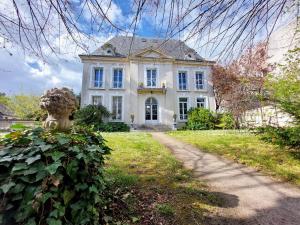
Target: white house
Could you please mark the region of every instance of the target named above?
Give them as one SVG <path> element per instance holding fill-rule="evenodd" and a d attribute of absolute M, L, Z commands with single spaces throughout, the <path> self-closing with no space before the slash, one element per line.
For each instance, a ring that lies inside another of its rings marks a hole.
<path fill-rule="evenodd" d="M 171 127 L 173 124 L 173 118 L 175 114 L 179 125 L 187 121 L 187 111 L 192 107 L 205 107 L 215 112 L 215 100 L 212 87 L 211 67 L 215 62 L 206 60 L 199 56 L 197 52 L 189 47 L 181 41 L 175 40 L 151 39 L 147 38 L 135 37 L 116 36 L 110 40 L 90 55 L 80 55 L 83 65 L 83 73 L 81 99 L 81 107 L 91 104 L 101 104 L 109 109 L 112 114 L 110 120 L 115 121 L 120 121 L 130 124 L 133 114 L 135 126 L 147 126 L 160 125 Z"/>

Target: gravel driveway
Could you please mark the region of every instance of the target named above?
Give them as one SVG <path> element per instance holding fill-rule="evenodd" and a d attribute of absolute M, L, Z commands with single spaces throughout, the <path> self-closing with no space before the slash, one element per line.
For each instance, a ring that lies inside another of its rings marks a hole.
<path fill-rule="evenodd" d="M 183 162 L 185 167 L 193 170 L 195 177 L 206 181 L 213 191 L 223 198 L 225 204 L 220 208 L 220 212 L 216 215 L 206 218 L 207 224 L 217 224 L 266 225 L 300 225 L 300 189 L 291 185 L 273 180 L 273 179 L 262 174 L 253 169 L 222 158 L 215 155 L 203 152 L 195 147 L 175 139 L 161 132 L 153 132 L 152 136 L 161 143 L 170 149 L 177 159 Z"/>

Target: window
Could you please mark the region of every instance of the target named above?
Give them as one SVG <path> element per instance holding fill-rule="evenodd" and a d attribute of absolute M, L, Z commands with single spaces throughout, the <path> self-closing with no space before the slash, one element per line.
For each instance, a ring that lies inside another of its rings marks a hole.
<path fill-rule="evenodd" d="M 103 104 L 102 100 L 102 96 L 92 96 L 92 104 L 95 105 L 102 105 Z"/>
<path fill-rule="evenodd" d="M 185 72 L 179 72 L 178 75 L 178 80 L 179 90 L 187 90 L 187 73 Z"/>
<path fill-rule="evenodd" d="M 121 68 L 116 68 L 114 69 L 113 70 L 113 81 L 112 81 L 113 83 L 112 87 L 115 88 L 122 88 L 123 86 L 123 69 Z"/>
<path fill-rule="evenodd" d="M 147 87 L 156 87 L 157 81 L 157 70 L 155 69 L 147 69 L 146 72 L 146 79 Z"/>
<path fill-rule="evenodd" d="M 197 90 L 204 89 L 204 76 L 202 72 L 196 72 L 195 75 L 196 84 L 196 88 Z"/>
<path fill-rule="evenodd" d="M 182 97 L 180 98 L 179 99 L 179 119 L 182 120 L 186 120 L 187 118 L 187 111 L 188 105 L 187 107 L 188 102 L 188 98 Z"/>
<path fill-rule="evenodd" d="M 205 108 L 206 106 L 206 99 L 204 97 L 201 97 L 197 98 L 197 107 L 201 108 Z"/>
<path fill-rule="evenodd" d="M 112 119 L 115 120 L 122 120 L 122 96 L 113 96 L 112 99 Z"/>
<path fill-rule="evenodd" d="M 94 71 L 94 87 L 101 88 L 103 87 L 103 68 L 95 68 Z"/>

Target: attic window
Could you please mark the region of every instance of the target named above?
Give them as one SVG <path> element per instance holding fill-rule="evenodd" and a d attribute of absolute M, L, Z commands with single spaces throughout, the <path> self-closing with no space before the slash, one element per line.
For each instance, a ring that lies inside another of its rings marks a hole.
<path fill-rule="evenodd" d="M 107 50 L 107 53 L 110 54 L 111 54 L 111 50 Z"/>
<path fill-rule="evenodd" d="M 191 54 L 188 54 L 188 57 L 191 58 L 192 58 Z"/>

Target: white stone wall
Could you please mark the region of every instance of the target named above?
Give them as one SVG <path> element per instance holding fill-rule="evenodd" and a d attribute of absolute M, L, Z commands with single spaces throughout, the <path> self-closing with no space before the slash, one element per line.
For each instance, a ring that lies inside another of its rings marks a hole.
<path fill-rule="evenodd" d="M 134 124 L 141 125 L 145 124 L 145 102 L 148 97 L 154 97 L 158 102 L 158 123 L 164 125 L 171 126 L 173 123 L 173 113 L 179 115 L 178 102 L 178 98 L 182 96 L 189 98 L 189 107 L 196 107 L 196 97 L 207 97 L 207 106 L 210 110 L 215 111 L 215 101 L 212 87 L 211 74 L 211 66 L 191 65 L 187 65 L 175 63 L 171 60 L 161 61 L 159 59 L 147 60 L 139 59 L 121 62 L 117 62 L 106 60 L 104 61 L 94 60 L 83 60 L 84 65 L 83 69 L 83 73 L 81 99 L 81 107 L 92 103 L 92 95 L 101 95 L 103 99 L 103 105 L 111 111 L 112 95 L 118 95 L 123 96 L 123 121 L 130 125 L 130 115 L 134 113 L 135 119 Z M 166 94 L 153 94 L 149 93 L 145 94 L 137 94 L 138 84 L 142 81 L 145 85 L 145 71 L 147 67 L 153 67 L 157 68 L 158 74 L 158 85 L 160 88 L 162 83 L 166 84 L 167 91 Z M 111 89 L 112 67 L 122 67 L 124 72 L 124 88 L 120 90 Z M 93 71 L 93 67 L 98 67 L 100 66 L 104 68 L 104 73 L 105 85 L 103 89 L 93 88 L 91 84 L 91 78 Z M 182 91 L 178 90 L 177 79 L 178 70 L 182 70 L 187 71 L 188 79 L 188 91 Z M 206 86 L 205 90 L 197 91 L 195 85 L 195 71 L 203 71 L 206 79 Z"/>

